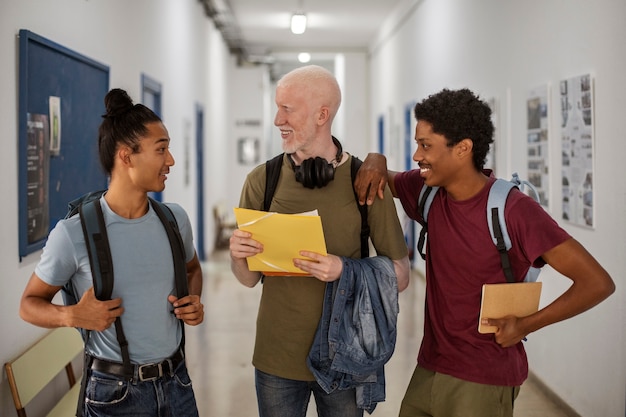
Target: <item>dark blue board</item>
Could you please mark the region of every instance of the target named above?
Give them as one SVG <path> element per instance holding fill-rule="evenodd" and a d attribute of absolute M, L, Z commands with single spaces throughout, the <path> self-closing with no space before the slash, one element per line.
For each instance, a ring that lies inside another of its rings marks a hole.
<path fill-rule="evenodd" d="M 19 105 L 18 109 L 19 159 L 19 259 L 41 248 L 45 243 L 48 233 L 32 233 L 32 201 L 28 197 L 28 189 L 32 182 L 28 180 L 27 163 L 29 156 L 27 123 L 29 114 L 49 115 L 49 96 L 60 97 L 61 111 L 61 143 L 58 155 L 45 155 L 50 160 L 46 170 L 49 175 L 46 182 L 47 194 L 46 204 L 49 216 L 46 221 L 48 232 L 67 213 L 67 203 L 78 196 L 90 191 L 107 188 L 107 179 L 100 166 L 97 149 L 98 129 L 104 109 L 104 98 L 109 89 L 109 67 L 77 53 L 27 30 L 19 30 Z"/>

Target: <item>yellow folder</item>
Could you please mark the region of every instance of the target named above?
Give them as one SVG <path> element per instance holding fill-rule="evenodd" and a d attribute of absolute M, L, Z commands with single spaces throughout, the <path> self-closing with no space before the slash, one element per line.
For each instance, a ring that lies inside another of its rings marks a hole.
<path fill-rule="evenodd" d="M 238 208 L 234 208 L 237 224 L 239 229 L 252 233 L 252 238 L 262 243 L 264 248 L 263 252 L 247 259 L 250 271 L 260 271 L 268 275 L 307 275 L 305 272 L 293 265 L 293 258 L 299 258 L 304 259 L 299 253 L 301 249 L 326 255 L 327 253 L 320 216 L 315 214 L 285 214 Z"/>
<path fill-rule="evenodd" d="M 479 333 L 495 333 L 498 327 L 485 325 L 481 324 L 483 317 L 488 318 L 496 319 L 511 315 L 518 317 L 525 317 L 538 311 L 542 282 L 523 282 L 519 283 L 484 284 L 482 288 L 482 296 L 480 314 L 478 324 L 478 329 Z"/>

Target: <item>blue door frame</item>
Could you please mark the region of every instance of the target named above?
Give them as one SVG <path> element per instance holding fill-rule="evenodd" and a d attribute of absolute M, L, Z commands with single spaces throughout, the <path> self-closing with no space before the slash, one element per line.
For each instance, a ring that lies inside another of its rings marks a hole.
<path fill-rule="evenodd" d="M 204 164 L 203 140 L 204 136 L 204 111 L 201 105 L 196 104 L 195 114 L 196 128 L 195 134 L 196 138 L 196 176 L 197 190 L 196 194 L 197 204 L 197 224 L 196 231 L 197 251 L 198 257 L 200 261 L 205 261 L 206 257 L 205 238 L 204 232 L 205 228 L 204 216 L 205 212 L 204 207 L 204 172 L 203 168 Z"/>

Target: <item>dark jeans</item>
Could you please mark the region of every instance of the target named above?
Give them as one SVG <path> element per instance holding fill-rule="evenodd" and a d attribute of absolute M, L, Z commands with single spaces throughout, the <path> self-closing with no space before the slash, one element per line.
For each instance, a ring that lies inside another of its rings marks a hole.
<path fill-rule="evenodd" d="M 85 417 L 194 417 L 198 416 L 195 398 L 190 378 L 184 360 L 178 366 L 172 375 L 167 375 L 151 381 L 137 382 L 130 382 L 118 377 L 92 370 L 88 370 L 88 376 L 85 399 Z"/>
<path fill-rule="evenodd" d="M 256 386 L 259 411 L 259 417 L 305 417 L 311 393 L 313 393 L 315 400 L 319 417 L 363 417 L 363 410 L 356 407 L 356 398 L 355 389 L 343 390 L 337 390 L 328 394 L 314 381 L 297 381 L 274 376 L 255 370 Z"/>

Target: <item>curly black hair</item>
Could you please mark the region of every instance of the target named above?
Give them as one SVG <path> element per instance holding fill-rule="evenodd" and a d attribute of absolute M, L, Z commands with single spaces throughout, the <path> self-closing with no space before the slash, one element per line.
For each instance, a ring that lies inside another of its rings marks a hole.
<path fill-rule="evenodd" d="M 414 113 L 416 120 L 422 120 L 431 124 L 433 132 L 445 136 L 451 148 L 462 140 L 468 138 L 473 141 L 473 162 L 476 169 L 481 170 L 484 166 L 490 145 L 493 141 L 494 128 L 491 118 L 491 108 L 476 95 L 468 89 L 452 90 L 444 89 L 439 92 L 430 96 L 415 106 Z"/>

